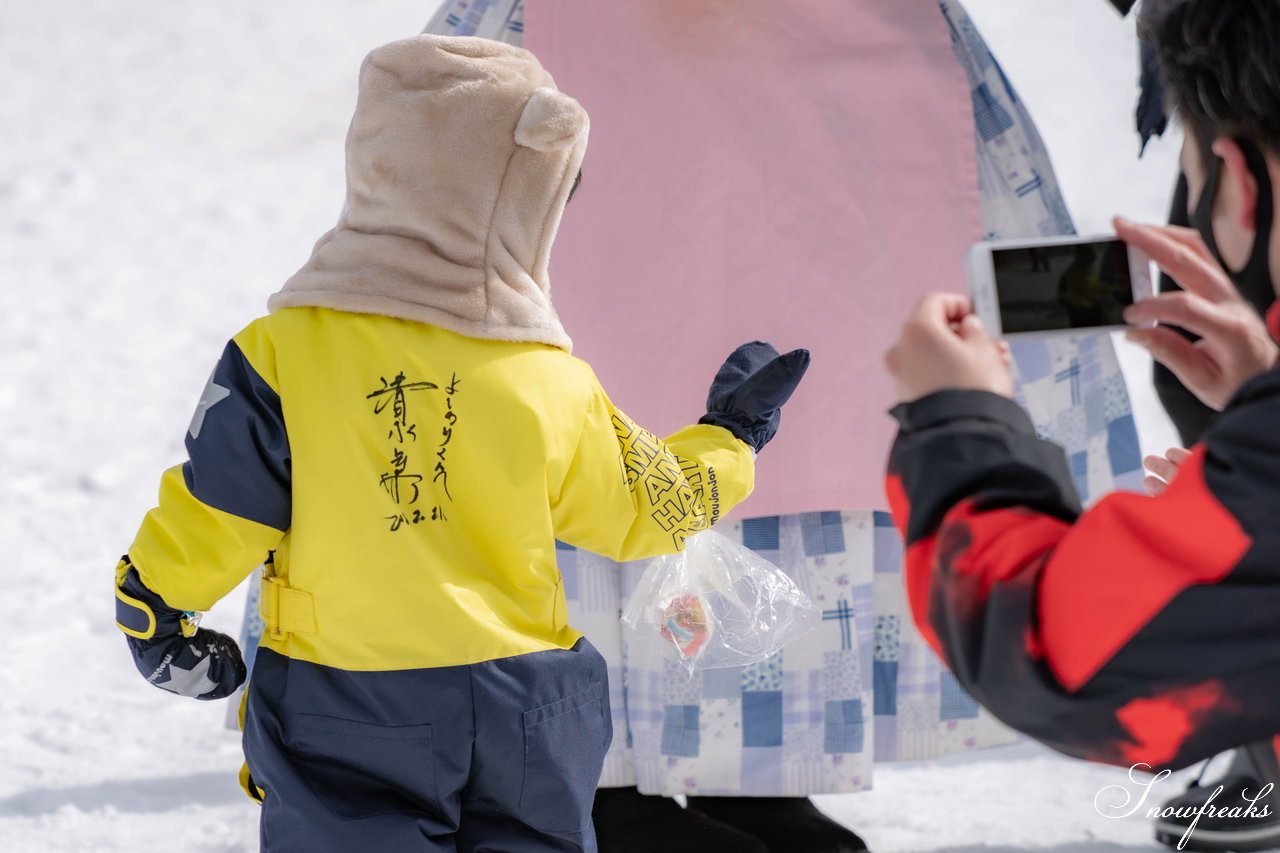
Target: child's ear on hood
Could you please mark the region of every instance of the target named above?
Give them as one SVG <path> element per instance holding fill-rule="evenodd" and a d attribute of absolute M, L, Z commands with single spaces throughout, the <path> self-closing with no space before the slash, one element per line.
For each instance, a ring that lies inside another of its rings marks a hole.
<path fill-rule="evenodd" d="M 515 131 L 515 140 L 518 145 L 543 152 L 560 151 L 573 147 L 588 132 L 589 122 L 586 112 L 577 101 L 553 88 L 544 86 L 534 90 L 525 105 Z"/>

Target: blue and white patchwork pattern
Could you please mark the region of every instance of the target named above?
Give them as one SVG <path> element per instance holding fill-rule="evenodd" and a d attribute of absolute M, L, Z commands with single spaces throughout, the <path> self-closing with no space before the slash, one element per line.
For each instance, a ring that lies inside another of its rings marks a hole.
<path fill-rule="evenodd" d="M 1085 502 L 1091 502 L 1114 488 L 1139 489 L 1142 477 L 1137 430 L 1112 340 L 1106 335 L 1015 342 L 1012 346 L 1017 400 L 1030 412 L 1040 434 L 1065 446 L 1076 486 Z M 1076 233 L 1061 193 L 1047 151 L 1027 111 L 961 5 L 953 0 L 941 0 L 940 6 L 950 26 L 956 54 L 968 77 L 973 96 L 983 232 L 987 240 L 1066 235 Z"/>
<path fill-rule="evenodd" d="M 1137 429 L 1111 338 L 1105 336 L 1019 341 L 1012 344 L 1017 401 L 1030 412 L 1039 434 L 1064 446 L 1076 489 L 1087 504 L 1115 489 L 1140 490 L 1143 475 Z"/>
<path fill-rule="evenodd" d="M 475 36 L 503 41 L 519 46 L 523 43 L 525 0 L 445 0 L 425 28 L 424 32 L 440 35 L 459 36 Z"/>
<path fill-rule="evenodd" d="M 766 554 L 807 592 L 826 616 L 819 626 L 770 660 L 753 666 L 711 670 L 690 676 L 652 644 L 612 644 L 622 657 L 610 662 L 623 683 L 623 703 L 615 705 L 616 741 L 605 764 L 604 785 L 636 784 L 648 793 L 795 795 L 859 790 L 870 786 L 874 761 L 926 758 L 1009 741 L 1009 734 L 964 694 L 919 637 L 907 612 L 901 568 L 901 542 L 886 512 L 811 512 L 722 523 L 721 532 Z M 593 569 L 618 580 L 617 595 L 570 600 L 573 623 L 593 638 L 604 633 L 620 637 L 616 612 L 643 572 L 644 562 L 621 564 L 611 573 L 600 557 L 560 547 L 558 557 L 580 586 L 583 560 L 595 561 Z"/>

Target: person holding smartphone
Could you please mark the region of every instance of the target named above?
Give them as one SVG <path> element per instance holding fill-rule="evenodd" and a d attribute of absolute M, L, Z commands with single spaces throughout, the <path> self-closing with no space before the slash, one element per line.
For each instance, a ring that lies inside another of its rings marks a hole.
<path fill-rule="evenodd" d="M 1229 797 L 1231 792 L 1256 791 L 1272 785 L 1267 800 L 1273 810 L 1280 810 L 1280 763 L 1277 759 L 1278 735 L 1236 748 L 1226 764 L 1208 759 L 1193 783 L 1183 793 L 1160 804 L 1161 812 L 1199 808 L 1220 784 Z M 1217 414 L 1182 384 L 1170 369 L 1156 361 L 1151 372 L 1157 397 L 1179 435 L 1184 447 L 1171 448 L 1164 456 L 1153 456 L 1144 461 L 1151 474 L 1144 484 L 1150 494 L 1161 493 L 1189 452 L 1184 449 L 1196 443 Z M 1163 80 L 1152 44 L 1140 38 L 1141 66 L 1141 92 L 1135 115 L 1141 154 L 1152 137 L 1161 136 L 1167 127 Z M 1224 820 L 1214 828 L 1215 842 L 1222 848 L 1280 846 L 1280 819 L 1260 838 L 1256 819 L 1242 817 Z M 1277 298 L 1268 277 L 1259 276 L 1241 283 L 1249 288 L 1240 294 L 1264 317 Z M 1187 179 L 1179 168 L 1168 219 L 1170 225 L 1190 226 Z M 1181 825 L 1171 826 L 1167 819 L 1155 818 L 1156 839 L 1176 848 L 1182 837 Z M 1182 289 L 1167 275 L 1159 276 L 1159 291 L 1172 292 Z M 1133 5 L 1132 0 L 1115 3 L 1118 11 L 1126 15 Z M 1220 772 L 1208 777 L 1210 769 L 1221 767 Z M 1184 330 L 1185 336 L 1194 341 L 1197 337 Z"/>
<path fill-rule="evenodd" d="M 885 359 L 903 402 L 894 412 L 902 427 L 889 460 L 887 487 L 896 522 L 907 544 L 907 587 L 916 622 L 968 691 L 1006 723 L 1067 754 L 1124 766 L 1181 767 L 1233 746 L 1270 737 L 1280 730 L 1280 707 L 1271 696 L 1280 668 L 1280 583 L 1274 568 L 1280 555 L 1280 370 L 1276 370 L 1280 314 L 1273 306 L 1265 324 L 1240 294 L 1261 282 L 1276 290 L 1280 245 L 1273 223 L 1275 177 L 1280 173 L 1280 61 L 1272 47 L 1280 36 L 1280 3 L 1275 0 L 1149 0 L 1142 25 L 1159 56 L 1172 102 L 1188 131 L 1183 153 L 1191 228 L 1115 222 L 1119 237 L 1147 254 L 1184 289 L 1151 297 L 1126 310 L 1128 323 L 1161 325 L 1128 333 L 1219 415 L 1158 495 L 1113 494 L 1082 513 L 1061 449 L 1036 437 L 1032 424 L 1012 401 L 1004 347 L 987 335 L 966 296 L 938 293 L 924 297 Z M 1216 849 L 1213 822 L 1200 821 L 1188 849 Z M 1274 846 L 1262 816 L 1254 843 Z M 1194 343 L 1165 325 L 1176 325 L 1199 336 Z"/>

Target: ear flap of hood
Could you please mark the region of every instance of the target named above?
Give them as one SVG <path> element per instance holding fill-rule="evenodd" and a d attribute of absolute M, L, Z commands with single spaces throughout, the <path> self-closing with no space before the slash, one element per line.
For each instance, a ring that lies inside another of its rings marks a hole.
<path fill-rule="evenodd" d="M 518 145 L 542 152 L 564 151 L 573 147 L 587 133 L 588 121 L 586 112 L 577 101 L 550 87 L 540 87 L 533 92 L 526 103 L 515 131 L 515 140 Z"/>
<path fill-rule="evenodd" d="M 545 343 L 568 349 L 572 346 L 551 305 L 547 261 L 564 206 L 585 151 L 589 127 L 588 115 L 576 101 L 556 90 L 552 78 L 527 51 L 490 40 L 422 35 L 373 50 L 362 67 L 357 108 L 347 137 L 347 203 L 338 225 L 319 240 L 308 263 L 268 302 L 270 310 L 307 304 L 427 322 L 472 337 Z"/>

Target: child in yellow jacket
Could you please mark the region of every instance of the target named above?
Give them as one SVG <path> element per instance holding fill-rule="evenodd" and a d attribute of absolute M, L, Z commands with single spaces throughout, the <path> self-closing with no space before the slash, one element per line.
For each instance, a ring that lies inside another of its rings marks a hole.
<path fill-rule="evenodd" d="M 622 560 L 678 551 L 688 535 L 708 528 L 751 492 L 755 453 L 776 431 L 779 411 L 808 366 L 805 350 L 781 356 L 765 343 L 745 344 L 720 368 L 701 421 L 660 440 L 613 407 L 587 364 L 575 358 L 549 298 L 548 257 L 562 211 L 577 184 L 589 126 L 585 113 L 524 50 L 488 40 L 423 36 L 383 46 L 366 58 L 347 146 L 348 196 L 340 223 L 317 243 L 310 261 L 268 302 L 272 313 L 251 323 L 228 344 L 206 388 L 186 439 L 190 460 L 163 475 L 160 498 L 117 568 L 117 618 L 143 675 L 161 689 L 208 700 L 230 694 L 245 678 L 239 651 L 229 637 L 194 626 L 189 613 L 208 609 L 266 559 L 263 637 L 245 707 L 246 788 L 263 804 L 262 847 L 271 851 L 437 850 L 595 850 L 589 809 L 611 731 L 604 660 L 566 620 L 565 597 L 554 554 L 556 539 Z"/>

